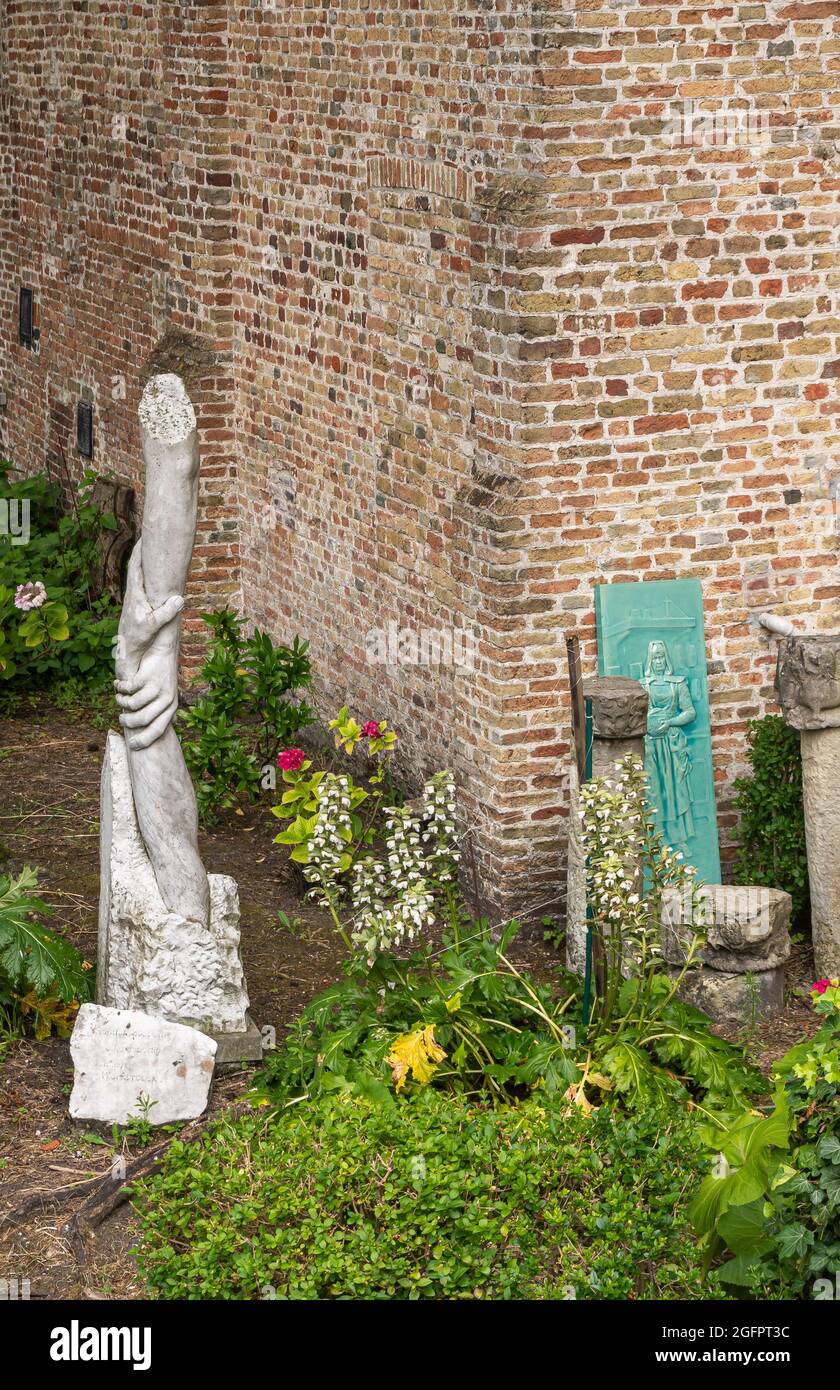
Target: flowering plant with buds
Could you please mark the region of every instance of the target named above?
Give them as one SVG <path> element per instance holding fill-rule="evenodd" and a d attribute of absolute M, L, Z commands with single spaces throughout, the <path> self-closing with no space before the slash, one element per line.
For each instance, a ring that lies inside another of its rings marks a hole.
<path fill-rule="evenodd" d="M 641 761 L 629 753 L 607 777 L 595 778 L 583 784 L 580 794 L 581 839 L 586 858 L 587 901 L 597 956 L 601 964 L 599 1016 L 605 1024 L 615 1013 L 623 977 L 635 976 L 640 982 L 634 1005 L 643 1016 L 648 1006 L 652 976 L 663 973 L 661 934 L 662 898 L 666 891 L 677 889 L 690 906 L 689 921 L 700 922 L 703 908 L 696 892 L 694 867 L 685 865 L 682 853 L 667 846 L 656 824 L 656 815 L 647 797 L 648 779 Z M 685 969 L 695 962 L 703 937 L 697 933 L 689 944 Z M 670 993 L 675 993 L 682 978 L 681 974 Z"/>
<path fill-rule="evenodd" d="M 355 916 L 352 938 L 372 965 L 378 952 L 392 951 L 414 941 L 421 929 L 434 923 L 436 899 L 442 894 L 446 899 L 454 893 L 459 853 L 455 841 L 455 795 L 452 775 L 444 770 L 426 781 L 419 807 L 390 808 L 386 811 L 383 857 L 369 854 L 355 864 L 350 893 Z"/>
<path fill-rule="evenodd" d="M 683 967 L 670 973 L 661 953 L 662 895 L 678 891 L 689 923 L 702 923 L 703 912 L 693 869 L 665 843 L 647 796 L 647 778 L 640 760 L 628 754 L 608 776 L 592 779 L 581 787 L 580 811 L 593 948 L 595 998 L 586 1033 L 591 1060 L 608 1083 L 630 1103 L 665 1103 L 704 1093 L 732 1098 L 752 1092 L 762 1081 L 737 1049 L 710 1033 L 709 1019 L 677 996 L 686 972 L 696 963 L 705 938 L 696 932 L 685 945 Z"/>
<path fill-rule="evenodd" d="M 372 842 L 376 832 L 377 812 L 384 797 L 388 766 L 397 742 L 397 735 L 388 728 L 386 721 L 369 720 L 360 726 L 344 706 L 328 725 L 334 732 L 336 750 L 350 758 L 359 744 L 363 742 L 370 761 L 366 788 L 357 786 L 349 772 L 339 773 L 344 793 L 349 799 L 349 816 L 343 839 L 345 849 L 340 859 L 339 874 L 346 874 L 359 856 Z M 285 785 L 280 804 L 271 809 L 277 818 L 291 820 L 291 825 L 276 837 L 275 842 L 290 847 L 290 857 L 296 863 L 307 865 L 310 861 L 309 843 L 321 810 L 322 794 L 331 775 L 326 768 L 313 770 L 313 761 L 300 748 L 286 748 L 280 751 L 277 761 Z M 358 812 L 364 803 L 368 803 L 364 815 Z"/>
<path fill-rule="evenodd" d="M 64 604 L 49 599 L 47 589 L 41 581 L 30 581 L 16 586 L 14 594 L 10 588 L 0 585 L 0 678 L 9 679 L 16 673 L 20 660 L 19 654 L 15 660 L 15 647 L 28 654 L 36 649 L 42 655 L 70 637 L 67 608 Z M 3 629 L 21 614 L 25 615 L 19 623 L 13 635 Z"/>
<path fill-rule="evenodd" d="M 435 920 L 436 901 L 454 895 L 458 856 L 455 840 L 454 782 L 450 773 L 441 772 L 428 779 L 419 802 L 403 807 L 385 806 L 387 766 L 398 739 L 384 720 L 368 720 L 361 725 L 343 708 L 329 726 L 334 731 L 336 748 L 350 758 L 363 740 L 374 763 L 365 787 L 356 784 L 349 772 L 318 769 L 297 749 L 284 750 L 278 760 L 286 787 L 280 804 L 272 808 L 274 815 L 292 822 L 274 841 L 289 848 L 291 860 L 301 865 L 311 896 L 332 915 L 336 928 L 349 950 L 358 949 L 372 966 L 376 955 L 412 943 L 421 931 Z"/>

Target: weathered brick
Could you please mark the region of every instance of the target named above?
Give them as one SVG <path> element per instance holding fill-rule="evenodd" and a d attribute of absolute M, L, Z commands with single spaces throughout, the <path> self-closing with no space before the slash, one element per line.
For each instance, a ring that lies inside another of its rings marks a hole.
<path fill-rule="evenodd" d="M 580 629 L 586 670 L 595 668 L 593 583 L 697 574 L 704 584 L 721 831 L 732 840 L 731 779 L 743 758 L 745 720 L 772 706 L 771 659 L 752 622 L 759 606 L 783 608 L 804 625 L 838 626 L 835 535 L 809 527 L 840 446 L 836 235 L 840 186 L 830 138 L 839 105 L 835 0 L 707 12 L 668 3 L 566 15 L 508 0 L 457 7 L 339 2 L 325 18 L 305 5 L 159 4 L 107 5 L 6 4 L 0 94 L 0 383 L 10 402 L 0 417 L 2 451 L 29 470 L 72 454 L 73 406 L 83 390 L 94 397 L 98 458 L 138 483 L 136 406 L 142 368 L 187 360 L 203 438 L 199 529 L 185 626 L 188 673 L 201 653 L 200 609 L 232 601 L 276 637 L 310 636 L 322 714 L 346 702 L 401 729 L 405 779 L 438 764 L 454 765 L 489 899 L 522 911 L 535 896 L 560 897 L 562 778 L 570 747 L 564 629 Z M 475 669 L 367 662 L 365 636 L 392 619 L 402 628 L 476 629 Z M 42 336 L 38 357 L 15 342 L 16 288 L 33 281 Z M 686 104 L 715 119 L 706 145 L 686 139 Z M 808 149 L 775 138 L 809 128 Z"/>

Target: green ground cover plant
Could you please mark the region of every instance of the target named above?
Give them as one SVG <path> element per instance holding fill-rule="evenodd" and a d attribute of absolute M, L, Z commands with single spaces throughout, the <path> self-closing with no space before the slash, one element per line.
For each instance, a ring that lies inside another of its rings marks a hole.
<path fill-rule="evenodd" d="M 338 750 L 351 760 L 361 745 L 368 755 L 366 778 L 317 766 L 300 748 L 282 749 L 281 847 L 301 866 L 311 895 L 328 911 L 347 952 L 342 978 L 315 998 L 262 1069 L 245 1115 L 219 1121 L 194 1145 L 173 1144 L 162 1171 L 136 1193 L 143 1233 L 137 1257 L 150 1291 L 163 1298 L 561 1299 L 724 1298 L 775 1284 L 797 1296 L 838 1254 L 833 1209 L 840 1154 L 826 1127 L 836 1123 L 834 1085 L 840 1074 L 833 1018 L 836 981 L 817 984 L 826 1030 L 778 1076 L 775 1108 L 766 1104 L 769 1083 L 737 1047 L 713 1035 L 706 1016 L 678 999 L 679 985 L 698 957 L 702 936 L 689 942 L 685 970 L 671 974 L 662 957 L 659 926 L 664 892 L 697 893 L 692 876 L 662 841 L 647 801 L 644 768 L 631 759 L 586 786 L 580 805 L 596 970 L 589 1010 L 584 1013 L 581 982 L 558 967 L 539 980 L 515 964 L 516 921 L 495 929 L 469 916 L 457 890 L 459 843 L 453 781 L 445 770 L 427 777 L 422 796 L 389 806 L 387 770 L 397 739 L 384 721 L 356 721 L 345 708 L 332 723 Z"/>
<path fill-rule="evenodd" d="M 220 1123 L 197 1144 L 171 1146 L 162 1173 L 142 1186 L 135 1200 L 142 1224 L 137 1260 L 152 1293 L 167 1299 L 443 1299 L 694 1298 L 700 1294 L 700 1270 L 690 1230 L 680 1213 L 686 1190 L 698 1176 L 703 1154 L 684 1115 L 627 1116 L 606 1111 L 586 1118 L 576 1107 L 555 1107 L 543 1098 L 498 1111 L 428 1089 L 381 1106 L 354 1095 L 330 1096 L 268 1116 L 258 1114 Z"/>

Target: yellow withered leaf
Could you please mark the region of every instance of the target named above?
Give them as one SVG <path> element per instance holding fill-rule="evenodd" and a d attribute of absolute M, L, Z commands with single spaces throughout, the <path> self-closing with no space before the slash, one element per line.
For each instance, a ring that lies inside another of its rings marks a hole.
<path fill-rule="evenodd" d="M 564 1095 L 565 1099 L 570 1100 L 573 1104 L 582 1109 L 583 1113 L 588 1116 L 592 1113 L 595 1108 L 589 1101 L 585 1094 L 583 1084 L 576 1085 L 572 1084 L 567 1090 Z"/>
<path fill-rule="evenodd" d="M 436 1041 L 434 1035 L 434 1025 L 429 1025 L 423 1028 L 401 1035 L 394 1040 L 386 1059 L 392 1070 L 392 1076 L 398 1092 L 402 1089 L 410 1072 L 414 1080 L 421 1084 L 428 1084 L 433 1076 L 438 1064 L 446 1058 L 446 1053 Z"/>
<path fill-rule="evenodd" d="M 76 1002 L 64 1003 L 52 996 L 40 998 L 34 990 L 30 991 L 19 999 L 19 1006 L 23 1015 L 34 1014 L 34 1032 L 36 1040 L 42 1041 L 50 1036 L 53 1028 L 61 1037 L 69 1037 L 78 1007 Z"/>
<path fill-rule="evenodd" d="M 607 1091 L 612 1090 L 612 1084 L 609 1079 L 600 1073 L 594 1072 L 589 1072 L 587 1078 L 588 1083 L 597 1087 L 602 1090 Z"/>

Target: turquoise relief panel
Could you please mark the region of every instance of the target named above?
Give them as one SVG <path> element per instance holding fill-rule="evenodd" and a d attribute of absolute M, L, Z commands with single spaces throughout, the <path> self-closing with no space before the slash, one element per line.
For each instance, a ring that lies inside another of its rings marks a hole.
<path fill-rule="evenodd" d="M 645 685 L 649 696 L 646 766 L 659 823 L 667 842 L 697 868 L 698 879 L 713 884 L 720 883 L 720 859 L 711 751 L 711 738 L 701 586 L 697 579 L 599 585 L 595 589 L 599 674 L 630 676 Z"/>

